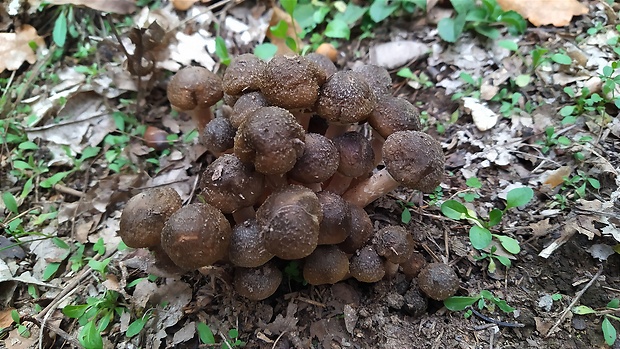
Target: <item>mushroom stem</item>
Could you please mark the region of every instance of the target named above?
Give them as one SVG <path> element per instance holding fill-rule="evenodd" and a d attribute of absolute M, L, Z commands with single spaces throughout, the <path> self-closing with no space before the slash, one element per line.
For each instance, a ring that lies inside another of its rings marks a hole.
<path fill-rule="evenodd" d="M 387 169 L 384 168 L 367 179 L 361 182 L 354 187 L 349 189 L 343 194 L 343 198 L 350 203 L 359 207 L 364 207 L 373 201 L 387 193 L 397 188 L 400 184 L 388 173 Z"/>
<path fill-rule="evenodd" d="M 297 121 L 304 129 L 307 133 L 309 126 L 310 120 L 312 117 L 312 113 L 306 112 L 304 110 L 300 109 L 295 109 L 297 110 L 292 110 L 291 112 L 295 117 Z"/>
<path fill-rule="evenodd" d="M 353 179 L 352 177 L 345 176 L 338 172 L 336 172 L 331 178 L 328 185 L 324 190 L 332 192 L 341 195 L 346 192 L 350 185 Z"/>
<path fill-rule="evenodd" d="M 375 167 L 381 163 L 383 159 L 382 156 L 382 151 L 383 145 L 385 142 L 385 140 L 376 130 L 372 129 L 372 136 L 371 143 L 375 157 Z"/>
<path fill-rule="evenodd" d="M 387 260 L 383 261 L 385 272 L 385 276 L 389 279 L 393 278 L 398 272 L 399 265 L 391 262 Z"/>
<path fill-rule="evenodd" d="M 330 123 L 327 130 L 326 131 L 324 136 L 330 139 L 332 139 L 348 131 L 349 125 L 342 125 L 331 123 Z"/>
<path fill-rule="evenodd" d="M 234 220 L 236 224 L 240 224 L 246 221 L 247 220 L 255 218 L 256 214 L 255 210 L 253 206 L 246 206 L 248 207 L 244 207 L 237 210 L 232 213 Z"/>
<path fill-rule="evenodd" d="M 213 117 L 213 114 L 210 107 L 204 108 L 196 107 L 196 108 L 188 112 L 191 116 L 196 125 L 199 132 L 202 133 L 206 126 Z"/>

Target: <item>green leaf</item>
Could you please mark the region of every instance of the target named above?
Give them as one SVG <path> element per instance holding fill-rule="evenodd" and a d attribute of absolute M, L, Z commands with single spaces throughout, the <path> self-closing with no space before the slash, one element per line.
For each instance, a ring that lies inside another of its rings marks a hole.
<path fill-rule="evenodd" d="M 111 257 L 102 261 L 98 261 L 94 259 L 89 260 L 88 265 L 90 268 L 102 274 L 104 274 L 107 266 L 110 262 L 111 261 Z"/>
<path fill-rule="evenodd" d="M 524 87 L 528 85 L 529 84 L 531 80 L 531 76 L 528 74 L 521 74 L 515 78 L 515 84 L 520 87 Z"/>
<path fill-rule="evenodd" d="M 503 216 L 503 212 L 500 210 L 496 208 L 493 208 L 489 213 L 489 224 L 488 222 L 489 227 L 492 227 L 500 223 Z"/>
<path fill-rule="evenodd" d="M 397 76 L 399 76 L 407 79 L 411 79 L 415 76 L 411 70 L 409 70 L 411 69 L 407 67 L 401 69 L 397 72 Z"/>
<path fill-rule="evenodd" d="M 285 39 L 285 43 L 287 47 L 288 47 L 294 52 L 298 52 L 298 50 L 297 43 L 294 38 L 290 37 L 286 37 Z"/>
<path fill-rule="evenodd" d="M 448 309 L 452 311 L 459 311 L 463 310 L 477 302 L 480 297 L 473 297 L 457 296 L 453 296 L 444 300 L 444 306 Z"/>
<path fill-rule="evenodd" d="M 24 150 L 35 150 L 39 149 L 39 147 L 36 143 L 29 141 L 25 141 L 21 143 L 20 143 L 18 147 L 19 149 Z"/>
<path fill-rule="evenodd" d="M 61 12 L 55 21 L 52 36 L 54 42 L 58 47 L 62 47 L 65 45 L 67 33 L 67 20 L 65 12 Z"/>
<path fill-rule="evenodd" d="M 230 329 L 228 332 L 228 336 L 232 339 L 236 339 L 237 338 L 239 334 L 237 329 Z"/>
<path fill-rule="evenodd" d="M 562 295 L 558 293 L 554 294 L 551 297 L 553 301 L 558 301 L 562 299 Z"/>
<path fill-rule="evenodd" d="M 576 106 L 572 105 L 568 105 L 570 106 L 565 106 L 560 109 L 559 114 L 564 117 L 572 115 L 575 111 L 576 110 Z"/>
<path fill-rule="evenodd" d="M 270 30 L 273 35 L 278 38 L 285 38 L 287 37 L 288 25 L 286 21 L 282 20 L 281 20 L 274 26 L 270 26 Z"/>
<path fill-rule="evenodd" d="M 460 14 L 465 14 L 476 8 L 476 4 L 474 0 L 451 0 L 452 5 L 456 12 Z"/>
<path fill-rule="evenodd" d="M 54 237 L 52 240 L 53 243 L 57 246 L 63 249 L 65 249 L 69 250 L 70 248 L 70 246 L 63 240 L 57 237 Z"/>
<path fill-rule="evenodd" d="M 492 236 L 491 232 L 487 229 L 475 225 L 470 228 L 469 233 L 469 238 L 471 243 L 473 247 L 479 250 L 486 248 L 490 244 L 492 240 Z"/>
<path fill-rule="evenodd" d="M 62 313 L 66 316 L 70 318 L 80 318 L 86 311 L 90 306 L 86 304 L 82 304 L 80 305 L 69 305 L 65 306 L 62 310 Z"/>
<path fill-rule="evenodd" d="M 601 326 L 605 340 L 605 341 L 607 345 L 612 346 L 615 342 L 617 337 L 617 333 L 616 329 L 606 316 L 602 322 Z"/>
<path fill-rule="evenodd" d="M 366 7 L 361 7 L 356 5 L 350 2 L 347 6 L 345 11 L 334 16 L 334 19 L 338 19 L 344 21 L 350 27 L 355 25 L 360 18 L 366 13 L 367 9 Z"/>
<path fill-rule="evenodd" d="M 509 306 L 505 300 L 494 300 L 493 302 L 503 311 L 507 313 L 511 313 L 512 312 L 516 309 L 510 306 Z"/>
<path fill-rule="evenodd" d="M 557 53 L 551 56 L 551 60 L 559 64 L 566 65 L 570 65 L 572 62 L 572 60 L 568 55 L 564 54 Z"/>
<path fill-rule="evenodd" d="M 222 63 L 223 64 L 227 66 L 231 63 L 231 59 L 229 56 L 228 50 L 226 46 L 225 40 L 220 36 L 218 36 L 215 41 L 216 45 L 216 54 L 219 58 Z"/>
<path fill-rule="evenodd" d="M 215 339 L 213 334 L 212 331 L 209 326 L 204 323 L 200 322 L 196 324 L 196 328 L 199 335 L 199 337 L 202 343 L 207 344 L 215 344 Z"/>
<path fill-rule="evenodd" d="M 493 258 L 497 259 L 500 263 L 506 267 L 510 267 L 511 266 L 511 262 L 510 259 L 504 256 L 497 255 L 493 255 Z"/>
<path fill-rule="evenodd" d="M 2 194 L 2 199 L 6 208 L 11 212 L 15 214 L 19 214 L 18 206 L 17 202 L 13 194 L 7 191 Z"/>
<path fill-rule="evenodd" d="M 482 183 L 480 181 L 477 177 L 471 177 L 466 180 L 466 185 L 471 188 L 480 188 L 482 187 Z"/>
<path fill-rule="evenodd" d="M 507 194 L 507 205 L 506 209 L 522 206 L 526 205 L 533 197 L 534 193 L 532 189 L 528 187 L 521 187 L 510 190 Z"/>
<path fill-rule="evenodd" d="M 342 20 L 334 19 L 328 23 L 325 29 L 324 33 L 327 37 L 334 38 L 340 38 L 349 40 L 350 34 L 350 30 L 346 22 Z"/>
<path fill-rule="evenodd" d="M 411 213 L 409 209 L 408 208 L 404 208 L 401 214 L 401 222 L 404 224 L 408 224 L 411 220 Z"/>
<path fill-rule="evenodd" d="M 462 33 L 465 25 L 465 15 L 459 15 L 455 18 L 447 18 L 441 19 L 438 23 L 438 32 L 440 36 L 443 40 L 448 42 L 455 43 Z"/>
<path fill-rule="evenodd" d="M 591 178 L 587 178 L 588 183 L 594 188 L 596 189 L 600 189 L 601 186 L 599 181 L 597 179 Z"/>
<path fill-rule="evenodd" d="M 262 43 L 264 44 L 257 45 L 254 49 L 254 54 L 258 57 L 264 60 L 268 60 L 272 58 L 276 53 L 277 52 L 277 48 L 278 47 L 273 44 L 269 43 Z"/>
<path fill-rule="evenodd" d="M 460 220 L 466 218 L 468 210 L 464 205 L 457 201 L 453 200 L 446 200 L 441 206 L 441 212 L 447 217 L 456 220 Z"/>
<path fill-rule="evenodd" d="M 64 179 L 71 172 L 67 171 L 62 171 L 64 172 L 59 172 L 53 175 L 49 178 L 45 180 L 40 183 L 40 187 L 45 188 L 50 188 Z"/>
<path fill-rule="evenodd" d="M 46 281 L 50 279 L 58 270 L 60 266 L 60 263 L 50 263 L 45 269 L 42 276 L 44 281 Z"/>
<path fill-rule="evenodd" d="M 574 314 L 581 315 L 593 314 L 597 313 L 593 309 L 589 307 L 584 305 L 580 305 L 573 308 L 572 307 L 572 311 Z"/>
<path fill-rule="evenodd" d="M 507 236 L 501 235 L 494 235 L 500 242 L 503 248 L 510 253 L 514 255 L 518 254 L 521 251 L 519 243 L 516 239 Z"/>
<path fill-rule="evenodd" d="M 19 324 L 20 324 L 20 317 L 19 312 L 15 309 L 14 308 L 11 312 L 11 317 L 14 323 Z"/>
<path fill-rule="evenodd" d="M 284 9 L 288 14 L 292 16 L 297 6 L 298 1 L 296 0 L 280 0 L 280 3 Z"/>
<path fill-rule="evenodd" d="M 606 306 L 606 307 L 612 309 L 616 309 L 620 308 L 620 299 L 616 298 L 613 298 Z"/>
<path fill-rule="evenodd" d="M 514 52 L 518 51 L 518 44 L 515 42 L 511 40 L 501 40 L 497 42 L 497 45 L 504 48 Z"/>
<path fill-rule="evenodd" d="M 82 329 L 78 335 L 78 339 L 81 345 L 89 349 L 103 349 L 103 343 L 101 335 L 96 326 L 94 321 L 88 321 Z"/>
<path fill-rule="evenodd" d="M 143 329 L 145 325 L 149 318 L 147 317 L 143 317 L 135 320 L 129 325 L 125 334 L 127 337 L 131 338 L 140 333 Z"/>
<path fill-rule="evenodd" d="M 499 16 L 498 21 L 508 24 L 507 25 L 508 30 L 511 35 L 519 35 L 524 33 L 527 28 L 527 23 L 521 15 L 514 11 L 510 10 L 510 11 L 505 12 Z"/>
<path fill-rule="evenodd" d="M 106 250 L 106 246 L 105 246 L 103 238 L 99 238 L 97 242 L 93 245 L 93 249 L 96 253 L 100 255 L 104 255 Z"/>
<path fill-rule="evenodd" d="M 395 2 L 389 5 L 387 0 L 374 0 L 369 9 L 369 14 L 371 19 L 376 23 L 378 23 L 384 20 L 388 17 L 398 8 L 398 4 Z"/>
<path fill-rule="evenodd" d="M 500 34 L 499 30 L 489 25 L 483 24 L 478 25 L 474 26 L 475 31 L 482 35 L 494 40 L 498 38 Z"/>

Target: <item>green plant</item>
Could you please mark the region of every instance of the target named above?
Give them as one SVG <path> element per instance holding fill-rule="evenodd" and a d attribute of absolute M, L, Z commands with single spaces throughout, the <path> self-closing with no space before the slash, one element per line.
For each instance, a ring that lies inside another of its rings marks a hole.
<path fill-rule="evenodd" d="M 469 74 L 465 72 L 461 72 L 458 77 L 465 82 L 464 91 L 453 94 L 451 98 L 453 100 L 457 100 L 462 98 L 466 96 L 472 97 L 478 99 L 480 98 L 480 89 L 482 85 L 482 78 L 475 79 Z"/>
<path fill-rule="evenodd" d="M 602 309 L 596 309 L 583 305 L 577 306 L 571 309 L 574 314 L 581 315 L 590 315 L 592 314 L 602 318 L 601 327 L 606 344 L 610 346 L 614 345 L 617 339 L 617 330 L 611 320 L 613 320 L 620 323 L 620 316 L 615 314 L 620 314 L 620 299 L 614 298 Z"/>
<path fill-rule="evenodd" d="M 468 188 L 468 189 L 458 194 L 459 198 L 460 197 L 467 202 L 472 202 L 476 199 L 480 197 L 476 190 L 481 188 L 482 184 L 477 177 L 471 177 L 466 180 L 466 184 Z"/>
<path fill-rule="evenodd" d="M 221 344 L 221 349 L 227 349 L 232 348 L 243 347 L 247 344 L 239 339 L 239 333 L 237 329 L 229 329 L 226 337 L 222 335 L 223 340 Z M 196 328 L 200 339 L 203 344 L 212 345 L 217 344 L 213 332 L 209 326 L 204 323 L 197 323 Z"/>
<path fill-rule="evenodd" d="M 476 303 L 476 307 L 480 310 L 486 309 L 493 314 L 496 306 L 502 311 L 506 313 L 512 313 L 515 309 L 507 304 L 507 302 L 493 295 L 493 293 L 487 290 L 481 290 L 479 294 L 475 296 L 453 296 L 444 300 L 444 306 L 451 311 L 461 311 L 474 306 Z M 472 313 L 469 309 L 465 314 L 466 318 L 470 317 Z"/>
<path fill-rule="evenodd" d="M 574 189 L 574 191 L 578 198 L 584 198 L 586 195 L 586 191 L 588 187 L 590 187 L 597 190 L 600 189 L 600 183 L 597 179 L 590 177 L 581 170 L 577 170 L 577 174 L 571 177 L 565 177 L 562 190 L 565 190 L 570 188 Z"/>
<path fill-rule="evenodd" d="M 397 73 L 397 75 L 404 78 L 408 80 L 408 85 L 414 89 L 434 87 L 434 83 L 430 79 L 424 72 L 418 74 L 414 74 L 409 68 L 406 67 L 401 69 Z"/>
<path fill-rule="evenodd" d="M 18 331 L 19 335 L 25 338 L 29 338 L 31 334 L 29 330 L 26 326 L 21 323 L 21 319 L 19 314 L 17 310 L 13 309 L 11 312 L 11 317 L 13 321 L 17 326 Z"/>
<path fill-rule="evenodd" d="M 512 35 L 518 35 L 523 33 L 527 27 L 527 23 L 522 16 L 513 11 L 503 11 L 495 0 L 483 0 L 480 6 L 473 0 L 450 0 L 456 12 L 456 17 L 452 18 L 445 18 L 439 21 L 438 26 L 438 31 L 441 38 L 445 41 L 452 42 L 456 42 L 464 30 L 473 30 L 479 34 L 491 39 L 497 39 L 500 34 L 499 30 L 494 26 L 499 23 L 504 24 Z"/>
<path fill-rule="evenodd" d="M 500 223 L 503 216 L 507 210 L 512 208 L 526 205 L 533 198 L 533 189 L 526 187 L 521 187 L 510 190 L 507 194 L 506 203 L 506 207 L 502 210 L 495 208 L 490 211 L 487 220 L 477 217 L 476 213 L 455 200 L 447 200 L 441 206 L 441 210 L 444 215 L 455 220 L 466 220 L 474 224 L 469 231 L 469 238 L 473 247 L 478 250 L 483 250 L 489 248 L 489 252 L 482 252 L 478 259 L 489 259 L 488 271 L 494 272 L 496 267 L 494 260 L 495 259 L 508 268 L 511 264 L 510 259 L 502 255 L 497 255 L 497 246 L 491 246 L 493 238 L 497 239 L 505 251 L 512 255 L 517 255 L 520 251 L 520 246 L 518 241 L 513 238 L 503 235 L 491 233 L 490 229 Z"/>

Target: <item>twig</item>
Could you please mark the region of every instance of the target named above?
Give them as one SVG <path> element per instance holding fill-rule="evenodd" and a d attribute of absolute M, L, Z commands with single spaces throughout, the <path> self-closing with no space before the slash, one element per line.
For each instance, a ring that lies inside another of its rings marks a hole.
<path fill-rule="evenodd" d="M 472 312 L 474 314 L 480 318 L 488 322 L 495 324 L 499 326 L 515 328 L 518 328 L 525 327 L 525 325 L 521 323 L 514 323 L 504 322 L 499 320 L 493 319 L 477 311 L 474 307 L 470 306 L 469 308 Z"/>
<path fill-rule="evenodd" d="M 272 349 L 275 349 L 278 342 L 281 338 L 286 332 L 286 330 L 284 331 L 277 337 L 272 346 Z"/>
<path fill-rule="evenodd" d="M 546 339 L 557 330 L 557 329 L 568 313 L 575 305 L 587 290 L 602 273 L 604 267 L 600 266 L 598 272 L 594 276 L 575 296 L 573 300 L 565 309 L 562 313 L 560 317 L 555 323 L 545 336 Z"/>
<path fill-rule="evenodd" d="M 75 340 L 72 336 L 57 326 L 52 324 L 47 324 L 48 319 L 53 313 L 53 311 L 49 311 L 45 316 L 42 321 L 40 321 L 39 325 L 40 329 L 39 334 L 39 349 L 43 349 L 43 339 L 44 329 L 46 326 L 52 331 L 60 336 L 67 341 L 79 347 L 79 342 Z M 74 293 L 78 288 L 72 288 L 70 292 L 69 292 L 59 300 L 62 301 Z"/>
<path fill-rule="evenodd" d="M 86 195 L 82 192 L 72 188 L 60 184 L 56 184 L 52 187 L 57 191 L 66 194 L 74 196 L 81 198 L 84 198 Z"/>

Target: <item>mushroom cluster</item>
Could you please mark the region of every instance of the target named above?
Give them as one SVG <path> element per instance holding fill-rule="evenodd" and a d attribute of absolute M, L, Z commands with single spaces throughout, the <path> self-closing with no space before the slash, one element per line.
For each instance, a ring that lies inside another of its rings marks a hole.
<path fill-rule="evenodd" d="M 282 279 L 276 260 L 303 260 L 303 277 L 310 284 L 332 284 L 349 277 L 365 282 L 375 282 L 392 273 L 400 266 L 407 271 L 420 261 L 410 233 L 402 227 L 388 226 L 376 232 L 364 206 L 400 186 L 430 192 L 441 182 L 444 166 L 444 157 L 440 144 L 421 130 L 418 109 L 406 100 L 390 95 L 391 77 L 385 69 L 370 64 L 340 72 L 327 57 L 317 54 L 302 56 L 279 55 L 266 62 L 251 54 L 243 54 L 234 59 L 221 78 L 204 68 L 192 67 L 180 70 L 170 81 L 167 92 L 172 106 L 191 114 L 200 128 L 202 142 L 217 158 L 207 166 L 200 179 L 200 202 L 182 207 L 176 191 L 168 189 L 150 189 L 131 199 L 121 216 L 120 233 L 127 246 L 149 248 L 166 256 L 180 269 L 186 271 L 210 265 L 219 261 L 233 264 L 236 268 L 234 286 L 240 295 L 257 300 L 264 299 L 275 292 Z M 211 108 L 222 98 L 232 111 L 225 116 L 214 117 Z"/>

